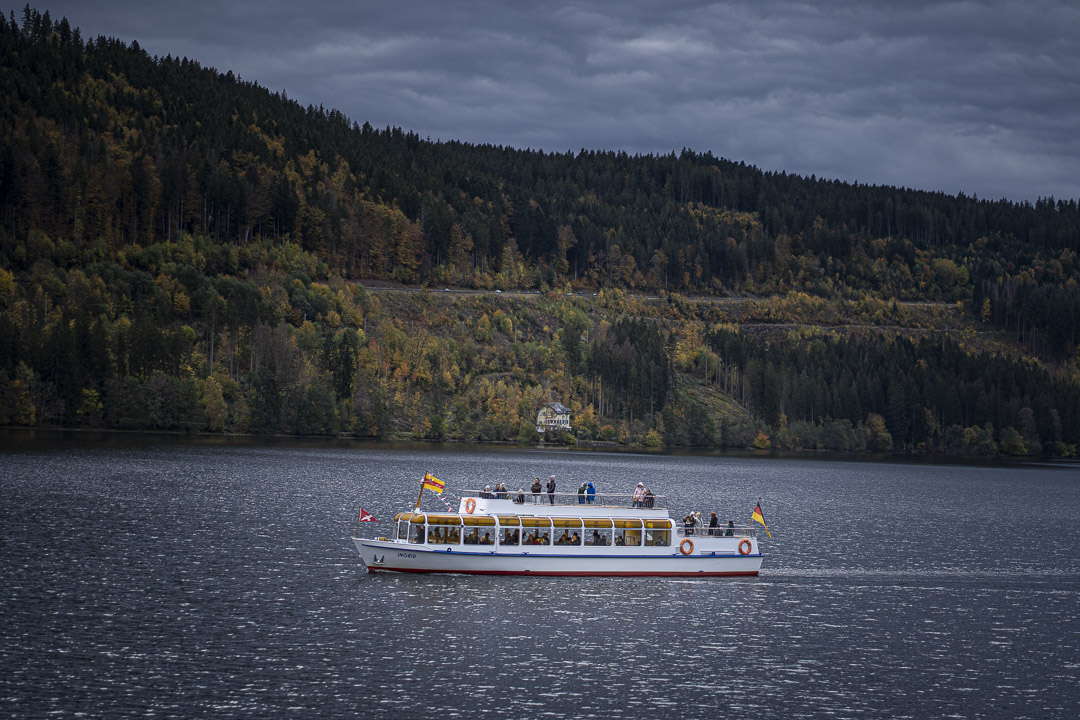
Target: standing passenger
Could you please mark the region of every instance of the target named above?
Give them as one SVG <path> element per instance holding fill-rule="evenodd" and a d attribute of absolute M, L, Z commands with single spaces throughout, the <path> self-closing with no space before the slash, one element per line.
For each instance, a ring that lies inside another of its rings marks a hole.
<path fill-rule="evenodd" d="M 639 482 L 633 494 L 633 498 L 632 507 L 644 507 L 645 497 L 645 491 L 643 483 Z"/>
<path fill-rule="evenodd" d="M 725 536 L 730 537 L 734 536 L 735 529 L 734 527 L 733 520 L 729 520 L 726 531 L 725 532 Z"/>
<path fill-rule="evenodd" d="M 556 483 L 555 479 L 553 475 L 550 475 L 547 483 L 546 488 L 549 498 L 550 503 L 553 507 L 554 503 L 554 498 L 556 487 Z"/>
<path fill-rule="evenodd" d="M 579 504 L 585 504 L 585 496 L 587 488 L 586 483 L 583 482 L 579 488 L 578 491 L 579 500 Z"/>
<path fill-rule="evenodd" d="M 710 518 L 708 536 L 716 536 L 720 534 L 720 532 L 718 529 L 718 518 L 717 513 L 713 511 Z"/>
<path fill-rule="evenodd" d="M 645 499 L 645 508 L 654 508 L 655 498 L 653 494 L 649 488 L 646 488 L 644 493 Z"/>
<path fill-rule="evenodd" d="M 523 489 L 519 489 L 519 492 L 515 501 L 516 503 L 520 504 L 524 504 L 525 498 Z"/>
<path fill-rule="evenodd" d="M 596 494 L 596 489 L 591 481 L 587 483 L 586 496 L 587 494 L 587 503 L 591 504 L 594 502 Z"/>
<path fill-rule="evenodd" d="M 534 499 L 534 504 L 539 504 L 539 497 L 542 490 L 542 486 L 539 477 L 536 477 L 531 489 Z"/>

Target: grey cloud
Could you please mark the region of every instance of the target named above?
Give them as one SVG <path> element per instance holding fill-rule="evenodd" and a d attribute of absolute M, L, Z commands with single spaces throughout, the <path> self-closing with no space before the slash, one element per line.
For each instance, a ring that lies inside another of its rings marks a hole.
<path fill-rule="evenodd" d="M 1080 142 L 1075 131 L 1080 113 L 1080 11 L 1067 2 L 758 2 L 489 2 L 233 3 L 224 6 L 199 0 L 180 5 L 108 0 L 90 6 L 65 0 L 49 7 L 89 33 L 138 39 L 152 54 L 186 55 L 309 103 L 338 108 L 357 121 L 400 126 L 430 137 L 561 151 L 590 148 L 662 153 L 686 147 L 789 172 L 1020 200 L 1041 196 L 1080 197 Z"/>

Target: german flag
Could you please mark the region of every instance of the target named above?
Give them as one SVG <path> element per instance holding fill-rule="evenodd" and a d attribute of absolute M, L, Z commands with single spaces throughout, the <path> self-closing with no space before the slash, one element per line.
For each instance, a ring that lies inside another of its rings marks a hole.
<path fill-rule="evenodd" d="M 437 478 L 428 473 L 424 475 L 423 484 L 423 489 L 428 489 L 440 494 L 442 493 L 445 487 L 445 483 Z"/>
<path fill-rule="evenodd" d="M 762 511 L 760 507 L 760 497 L 752 513 L 751 521 L 758 521 L 765 529 L 767 534 L 771 539 L 771 533 L 770 533 L 763 517 Z"/>

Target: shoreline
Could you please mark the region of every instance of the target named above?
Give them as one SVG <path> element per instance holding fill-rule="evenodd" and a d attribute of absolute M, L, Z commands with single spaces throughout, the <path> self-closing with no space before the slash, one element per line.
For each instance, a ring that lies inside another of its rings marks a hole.
<path fill-rule="evenodd" d="M 387 450 L 501 451 L 606 453 L 618 455 L 631 455 L 792 460 L 811 460 L 892 464 L 912 464 L 1010 467 L 1036 465 L 1049 468 L 1080 469 L 1080 459 L 1035 456 L 922 454 L 902 453 L 841 452 L 822 450 L 760 450 L 748 448 L 716 448 L 694 447 L 654 448 L 605 442 L 587 441 L 577 445 L 550 443 L 520 443 L 512 441 L 436 440 L 407 438 L 383 439 L 342 436 L 194 432 L 154 430 L 78 428 L 29 428 L 18 426 L 0 426 L 0 453 L 28 450 L 46 451 L 68 443 L 98 442 L 121 447 L 137 439 L 157 439 L 164 444 L 220 445 L 227 446 L 293 445 L 311 447 L 361 448 Z"/>

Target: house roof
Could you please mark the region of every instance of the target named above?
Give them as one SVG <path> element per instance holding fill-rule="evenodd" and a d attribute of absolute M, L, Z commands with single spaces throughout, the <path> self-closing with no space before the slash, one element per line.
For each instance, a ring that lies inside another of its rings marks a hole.
<path fill-rule="evenodd" d="M 559 414 L 570 414 L 570 409 L 558 402 L 551 402 L 546 405 Z"/>

